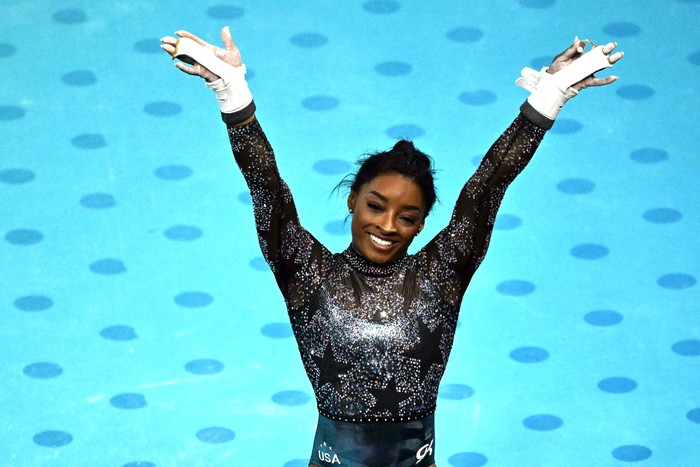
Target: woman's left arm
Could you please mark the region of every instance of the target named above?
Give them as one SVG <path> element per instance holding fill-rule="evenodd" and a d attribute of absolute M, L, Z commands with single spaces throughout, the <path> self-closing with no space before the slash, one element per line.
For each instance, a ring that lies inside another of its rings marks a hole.
<path fill-rule="evenodd" d="M 445 266 L 454 274 L 451 289 L 456 292 L 455 299 L 460 299 L 473 275 L 486 254 L 498 209 L 509 185 L 523 170 L 532 157 L 556 115 L 546 113 L 561 103 L 561 97 L 567 93 L 571 94 L 585 88 L 606 85 L 615 81 L 617 77 L 597 78 L 591 72 L 563 89 L 561 83 L 548 81 L 549 77 L 557 78 L 559 73 L 565 71 L 584 55 L 585 42 L 576 39 L 572 45 L 555 57 L 549 68 L 541 71 L 549 76 L 539 78 L 539 83 L 546 83 L 532 88 L 531 97 L 521 106 L 521 113 L 489 149 L 476 171 L 461 190 L 449 224 L 423 249 L 430 258 L 432 271 L 445 273 Z M 617 44 L 611 42 L 595 53 L 603 52 L 607 64 L 611 65 L 622 58 L 622 53 L 611 54 Z M 442 277 L 437 283 L 444 283 L 448 278 Z M 571 77 L 582 70 L 572 70 Z"/>

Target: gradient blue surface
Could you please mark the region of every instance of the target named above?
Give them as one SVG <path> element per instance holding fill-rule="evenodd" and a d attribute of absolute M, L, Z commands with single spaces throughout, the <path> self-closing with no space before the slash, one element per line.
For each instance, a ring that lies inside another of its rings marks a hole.
<path fill-rule="evenodd" d="M 183 27 L 217 44 L 221 27 L 229 23 L 245 60 L 260 119 L 277 152 L 280 168 L 294 194 L 303 224 L 332 250 L 342 250 L 349 242 L 344 199 L 330 193 L 361 153 L 389 147 L 397 137 L 410 137 L 437 162 L 440 203 L 414 246 L 419 247 L 447 222 L 455 196 L 489 146 L 516 115 L 526 92 L 512 84 L 523 66 L 542 67 L 577 35 L 601 42 L 616 40 L 627 55 L 613 72 L 622 78 L 610 87 L 585 91 L 568 104 L 531 163 L 505 197 L 488 255 L 466 295 L 451 360 L 441 388 L 437 417 L 438 466 L 700 466 L 700 229 L 698 176 L 700 46 L 694 38 L 700 14 L 699 0 L 574 3 L 560 0 L 516 0 L 487 2 L 382 0 L 334 2 L 312 0 L 280 2 L 31 1 L 4 0 L 0 37 L 0 200 L 0 382 L 0 466 L 305 466 L 312 447 L 316 411 L 278 291 L 258 249 L 249 197 L 232 158 L 216 103 L 202 83 L 175 70 L 157 39 Z"/>

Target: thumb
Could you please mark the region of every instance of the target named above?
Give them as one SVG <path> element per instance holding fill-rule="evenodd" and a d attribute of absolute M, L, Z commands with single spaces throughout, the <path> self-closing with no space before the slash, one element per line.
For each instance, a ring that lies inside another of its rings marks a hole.
<path fill-rule="evenodd" d="M 233 40 L 231 35 L 229 26 L 224 26 L 226 27 L 222 28 L 221 33 L 222 40 L 226 50 L 232 50 L 236 48 L 236 47 Z"/>

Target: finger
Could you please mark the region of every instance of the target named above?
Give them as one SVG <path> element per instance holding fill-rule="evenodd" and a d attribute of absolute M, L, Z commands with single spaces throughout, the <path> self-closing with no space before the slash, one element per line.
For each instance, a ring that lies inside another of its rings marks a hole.
<path fill-rule="evenodd" d="M 169 44 L 161 44 L 161 48 L 170 55 L 171 55 L 172 57 L 175 52 L 175 47 Z"/>
<path fill-rule="evenodd" d="M 602 78 L 596 78 L 594 77 L 591 79 L 586 83 L 587 87 L 594 87 L 607 85 L 612 83 L 618 80 L 618 76 L 608 76 L 610 77 Z"/>
<path fill-rule="evenodd" d="M 229 50 L 233 50 L 237 49 L 231 35 L 229 26 L 224 26 L 226 27 L 222 28 L 221 35 L 223 43 L 225 47 L 225 49 Z"/>
<path fill-rule="evenodd" d="M 181 37 L 185 37 L 193 40 L 199 44 L 203 46 L 210 46 L 207 42 L 192 34 L 187 31 L 183 30 L 177 30 L 179 31 L 175 31 L 175 34 Z"/>
<path fill-rule="evenodd" d="M 183 72 L 184 72 L 190 75 L 194 75 L 199 76 L 199 74 L 195 68 L 194 66 L 187 66 L 180 62 L 176 62 L 174 66 Z"/>
<path fill-rule="evenodd" d="M 614 54 L 609 56 L 609 62 L 612 64 L 616 63 L 618 61 L 624 56 L 624 52 L 618 52 Z"/>
<path fill-rule="evenodd" d="M 159 40 L 161 41 L 159 42 L 166 44 L 170 44 L 174 46 L 177 42 L 178 39 L 170 36 L 165 36 Z"/>
<path fill-rule="evenodd" d="M 603 52 L 606 54 L 610 54 L 614 49 L 617 45 L 617 43 L 615 42 L 609 42 L 611 43 L 607 43 L 603 48 Z"/>

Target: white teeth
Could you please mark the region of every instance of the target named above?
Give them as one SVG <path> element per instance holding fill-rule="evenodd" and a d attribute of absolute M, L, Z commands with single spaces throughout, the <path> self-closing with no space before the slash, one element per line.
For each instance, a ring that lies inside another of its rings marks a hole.
<path fill-rule="evenodd" d="M 376 243 L 383 246 L 388 246 L 392 245 L 392 242 L 390 241 L 384 240 L 371 234 L 370 233 L 370 238 Z"/>

